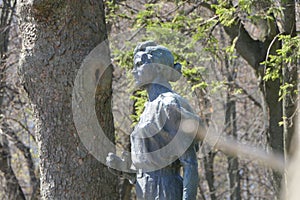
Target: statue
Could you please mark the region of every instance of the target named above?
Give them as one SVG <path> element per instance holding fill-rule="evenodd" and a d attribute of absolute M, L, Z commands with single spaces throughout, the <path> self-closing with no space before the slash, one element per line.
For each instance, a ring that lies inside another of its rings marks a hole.
<path fill-rule="evenodd" d="M 149 100 L 145 105 L 145 109 L 140 118 L 140 120 L 131 134 L 131 155 L 122 155 L 121 159 L 111 152 L 107 158 L 107 165 L 113 168 L 120 168 L 124 171 L 134 172 L 136 177 L 134 178 L 127 173 L 123 173 L 131 182 L 136 184 L 136 194 L 138 199 L 152 200 L 156 199 L 163 200 L 196 199 L 198 183 L 198 166 L 196 153 L 198 150 L 198 144 L 194 137 L 201 128 L 203 124 L 201 120 L 195 113 L 187 101 L 179 95 L 172 91 L 170 83 L 178 80 L 181 75 L 181 65 L 178 63 L 174 64 L 174 58 L 171 52 L 165 47 L 156 44 L 155 42 L 148 41 L 138 45 L 134 51 L 134 68 L 132 72 L 137 86 L 147 89 Z M 183 176 L 179 175 L 181 166 L 183 170 Z M 186 134 L 186 132 L 196 132 L 193 134 Z M 196 122 L 194 124 L 189 122 Z"/>

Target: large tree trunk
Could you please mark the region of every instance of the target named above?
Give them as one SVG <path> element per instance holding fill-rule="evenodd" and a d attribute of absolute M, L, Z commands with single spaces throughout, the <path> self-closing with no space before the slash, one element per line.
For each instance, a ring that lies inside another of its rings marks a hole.
<path fill-rule="evenodd" d="M 77 72 L 84 58 L 93 48 L 106 39 L 106 32 L 102 0 L 91 0 L 87 1 L 75 0 L 71 1 L 63 0 L 24 0 L 19 3 L 20 23 L 23 39 L 21 66 L 19 72 L 23 79 L 24 86 L 35 109 L 36 120 L 36 136 L 39 149 L 41 180 L 41 195 L 43 199 L 117 199 L 117 179 L 110 174 L 105 166 L 88 153 L 80 141 L 74 125 L 72 113 L 72 91 Z M 97 101 L 95 109 L 101 125 L 109 138 L 113 140 L 114 131 L 111 109 L 111 70 L 107 70 L 104 80 L 99 82 L 95 97 Z"/>

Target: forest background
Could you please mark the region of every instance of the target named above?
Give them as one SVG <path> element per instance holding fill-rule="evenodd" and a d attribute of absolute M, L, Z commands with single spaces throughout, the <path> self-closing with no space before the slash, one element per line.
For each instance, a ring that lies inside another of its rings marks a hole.
<path fill-rule="evenodd" d="M 100 43 L 108 38 L 112 65 L 108 67 L 99 83 L 95 94 L 97 115 L 109 138 L 116 143 L 117 151 L 130 150 L 129 136 L 142 111 L 147 97 L 145 91 L 135 89 L 131 74 L 133 49 L 139 41 L 152 40 L 169 48 L 175 54 L 175 61 L 182 64 L 183 77 L 179 82 L 173 84 L 174 90 L 189 100 L 201 118 L 205 119 L 210 131 L 237 140 L 242 144 L 249 145 L 268 152 L 282 153 L 286 161 L 297 156 L 297 140 L 295 136 L 298 90 L 300 47 L 299 29 L 300 25 L 300 2 L 293 0 L 272 0 L 200 1 L 194 0 L 174 1 L 139 0 L 135 1 L 103 1 L 98 0 L 84 1 L 43 0 L 33 1 L 2 0 L 0 34 L 1 42 L 0 105 L 1 123 L 0 156 L 0 199 L 135 199 L 134 187 L 125 179 L 111 174 L 104 165 L 92 156 L 80 142 L 72 118 L 72 89 L 77 72 L 86 55 Z M 198 199 L 285 199 L 289 197 L 281 197 L 283 191 L 290 191 L 290 180 L 287 175 L 257 161 L 240 156 L 228 155 L 204 141 L 200 145 L 198 156 L 200 180 L 198 186 Z"/>

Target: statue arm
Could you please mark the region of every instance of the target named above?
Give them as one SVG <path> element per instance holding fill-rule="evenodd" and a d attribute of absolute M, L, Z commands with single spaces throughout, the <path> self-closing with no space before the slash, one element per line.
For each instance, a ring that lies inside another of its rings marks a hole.
<path fill-rule="evenodd" d="M 172 116 L 174 121 L 179 121 L 175 119 L 176 117 L 180 119 L 181 126 L 179 130 L 185 132 L 187 137 L 191 137 L 195 138 L 194 142 L 191 145 L 179 159 L 181 164 L 183 168 L 183 195 L 182 200 L 191 200 L 196 199 L 199 180 L 198 170 L 198 166 L 197 151 L 198 137 L 204 136 L 206 132 L 206 128 L 203 122 L 198 116 L 193 113 L 182 107 L 173 107 L 173 112 Z"/>
<path fill-rule="evenodd" d="M 196 199 L 198 183 L 199 179 L 198 172 L 198 165 L 196 153 L 196 148 L 195 144 L 192 144 L 189 148 L 179 159 L 183 167 L 183 195 L 182 199 L 185 200 L 189 200 Z"/>

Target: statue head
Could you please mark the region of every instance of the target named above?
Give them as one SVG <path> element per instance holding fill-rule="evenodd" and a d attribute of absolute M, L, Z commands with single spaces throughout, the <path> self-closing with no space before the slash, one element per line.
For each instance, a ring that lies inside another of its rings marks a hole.
<path fill-rule="evenodd" d="M 156 83 L 161 84 L 165 82 L 173 82 L 178 80 L 181 76 L 181 65 L 178 63 L 174 64 L 174 58 L 172 54 L 166 47 L 159 45 L 152 41 L 148 41 L 138 44 L 134 51 L 134 68 L 132 72 L 135 78 L 137 86 L 146 85 L 152 83 Z"/>

